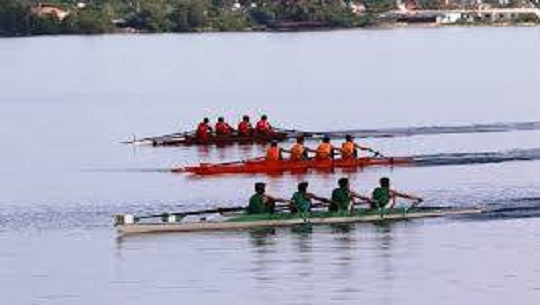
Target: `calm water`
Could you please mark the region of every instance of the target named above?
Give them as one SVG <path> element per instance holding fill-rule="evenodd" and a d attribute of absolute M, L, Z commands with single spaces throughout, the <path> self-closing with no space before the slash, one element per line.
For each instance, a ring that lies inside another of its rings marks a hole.
<path fill-rule="evenodd" d="M 159 171 L 175 165 L 244 158 L 261 154 L 262 147 L 232 147 L 221 149 L 130 147 L 118 143 L 132 137 L 166 133 L 191 127 L 200 117 L 224 115 L 232 120 L 245 113 L 267 113 L 276 125 L 307 130 L 330 130 L 539 121 L 540 28 L 448 28 L 344 31 L 282 34 L 226 34 L 78 37 L 50 37 L 0 40 L 0 183 L 0 304 L 149 304 L 331 304 L 433 304 L 509 304 L 533 304 L 540 295 L 540 218 L 505 217 L 457 218 L 342 227 L 319 227 L 308 233 L 285 229 L 262 233 L 234 232 L 118 238 L 111 224 L 111 215 L 122 212 L 148 213 L 190 208 L 244 203 L 254 181 L 267 181 L 271 192 L 288 197 L 298 180 L 310 180 L 312 190 L 327 195 L 342 173 L 276 177 L 240 176 L 200 179 Z M 397 188 L 424 196 L 428 205 L 485 206 L 493 209 L 526 207 L 540 216 L 540 160 L 422 167 L 376 168 L 348 174 L 358 191 L 368 193 L 382 174 L 392 178 Z M 389 155 L 412 155 L 497 152 L 540 149 L 540 130 L 496 133 L 453 134 L 364 140 Z"/>

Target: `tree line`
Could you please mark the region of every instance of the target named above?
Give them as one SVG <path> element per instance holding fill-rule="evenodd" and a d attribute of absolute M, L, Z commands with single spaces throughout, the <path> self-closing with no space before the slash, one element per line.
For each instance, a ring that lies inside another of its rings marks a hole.
<path fill-rule="evenodd" d="M 277 1 L 259 0 L 255 1 L 209 0 L 87 0 L 84 7 L 77 7 L 77 0 L 51 0 L 46 4 L 54 4 L 70 12 L 65 19 L 60 20 L 51 14 L 37 15 L 30 9 L 38 4 L 34 0 L 0 0 L 0 36 L 18 36 L 48 34 L 83 34 L 106 33 L 118 31 L 122 28 L 129 28 L 144 32 L 182 32 L 255 30 L 286 22 L 291 23 L 320 24 L 330 27 L 355 27 L 367 25 L 373 20 L 368 15 L 355 13 L 351 8 L 349 1 L 337 0 L 289 0 Z M 375 9 L 377 5 L 388 6 L 391 0 L 368 0 Z"/>

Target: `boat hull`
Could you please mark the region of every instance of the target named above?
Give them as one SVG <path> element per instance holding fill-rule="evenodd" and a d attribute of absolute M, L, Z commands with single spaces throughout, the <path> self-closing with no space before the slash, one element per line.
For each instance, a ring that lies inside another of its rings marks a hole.
<path fill-rule="evenodd" d="M 172 168 L 172 172 L 187 172 L 197 175 L 236 174 L 278 173 L 289 172 L 304 172 L 310 170 L 328 171 L 339 168 L 344 169 L 354 169 L 372 166 L 384 166 L 405 165 L 413 163 L 414 159 L 409 157 L 387 158 L 378 158 L 367 157 L 358 159 L 316 160 L 294 161 L 291 160 L 275 161 L 249 161 L 234 163 L 208 164 L 203 163 L 197 166 Z"/>
<path fill-rule="evenodd" d="M 204 139 L 200 139 L 194 136 L 187 135 L 175 138 L 169 138 L 153 139 L 151 142 L 153 146 L 171 146 L 210 145 L 220 145 L 245 144 L 251 144 L 258 143 L 262 144 L 274 141 L 280 142 L 286 140 L 289 134 L 278 132 L 267 135 L 241 136 L 233 135 L 235 136 L 214 136 Z"/>
<path fill-rule="evenodd" d="M 415 212 L 405 213 L 395 213 L 384 215 L 375 214 L 352 216 L 318 217 L 314 217 L 306 219 L 300 217 L 288 219 L 263 219 L 251 221 L 216 221 L 177 223 L 142 223 L 118 225 L 116 227 L 119 234 L 135 234 L 154 233 L 177 232 L 219 231 L 238 230 L 243 230 L 259 228 L 288 227 L 307 223 L 315 225 L 336 224 L 361 223 L 367 223 L 385 220 L 395 221 L 400 220 L 428 218 L 463 215 L 470 215 L 482 213 L 482 210 L 474 208 L 464 209 L 441 208 Z"/>

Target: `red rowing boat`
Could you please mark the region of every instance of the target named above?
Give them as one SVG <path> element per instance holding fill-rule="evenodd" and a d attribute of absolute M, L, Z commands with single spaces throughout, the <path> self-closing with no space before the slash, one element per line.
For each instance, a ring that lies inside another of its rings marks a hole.
<path fill-rule="evenodd" d="M 356 159 L 316 160 L 304 160 L 300 161 L 284 160 L 280 161 L 252 160 L 227 163 L 202 163 L 197 166 L 179 167 L 173 168 L 171 172 L 186 172 L 198 175 L 235 174 L 256 174 L 261 173 L 266 174 L 290 172 L 304 172 L 310 170 L 331 170 L 339 168 L 344 169 L 353 169 L 371 166 L 385 166 L 404 165 L 413 163 L 414 159 L 410 157 L 397 157 L 393 158 L 379 157 L 363 157 Z"/>

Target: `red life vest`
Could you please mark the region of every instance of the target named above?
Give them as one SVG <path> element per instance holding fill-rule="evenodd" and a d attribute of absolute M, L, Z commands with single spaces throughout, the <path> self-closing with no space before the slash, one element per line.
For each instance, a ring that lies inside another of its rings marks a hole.
<path fill-rule="evenodd" d="M 231 134 L 232 130 L 232 127 L 228 124 L 225 122 L 217 122 L 215 126 L 216 134 L 219 135 L 227 135 Z"/>
<path fill-rule="evenodd" d="M 266 160 L 269 161 L 276 161 L 281 160 L 281 151 L 279 147 L 270 147 L 267 151 Z"/>
<path fill-rule="evenodd" d="M 203 122 L 198 125 L 196 133 L 197 138 L 204 139 L 209 138 L 211 135 L 211 131 L 212 131 L 211 127 L 207 124 Z"/>
<path fill-rule="evenodd" d="M 248 122 L 243 121 L 239 123 L 238 128 L 238 134 L 244 136 L 250 136 L 252 133 L 253 128 L 249 122 Z"/>
<path fill-rule="evenodd" d="M 268 133 L 272 131 L 272 128 L 268 121 L 262 120 L 260 120 L 256 125 L 256 131 L 259 132 L 264 133 Z"/>

